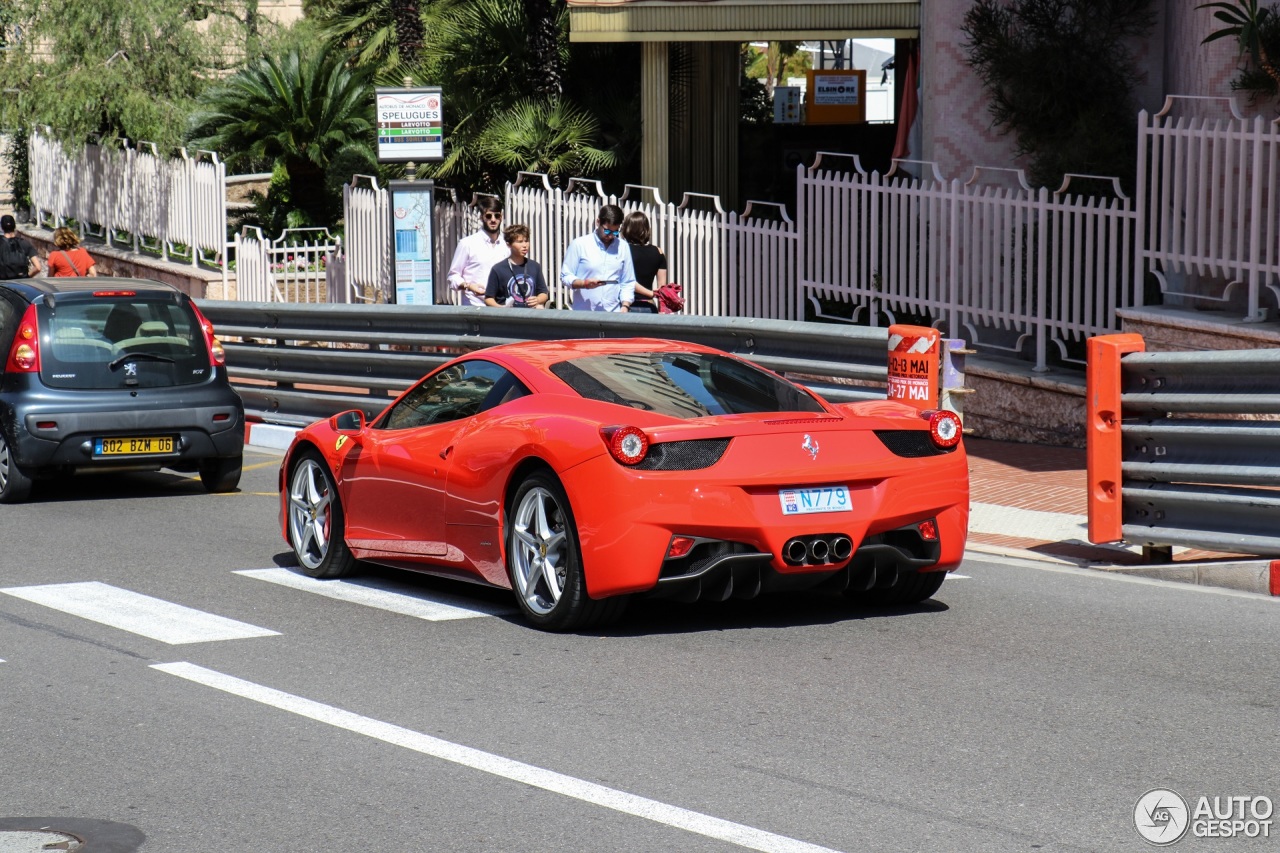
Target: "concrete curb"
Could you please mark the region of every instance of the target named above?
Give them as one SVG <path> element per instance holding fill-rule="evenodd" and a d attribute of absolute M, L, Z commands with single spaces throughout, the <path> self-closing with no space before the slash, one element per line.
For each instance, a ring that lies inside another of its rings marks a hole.
<path fill-rule="evenodd" d="M 286 426 L 262 423 L 246 422 L 245 445 L 281 450 L 287 449 L 295 436 L 299 428 Z"/>
<path fill-rule="evenodd" d="M 1280 596 L 1280 560 L 1254 559 L 1180 565 L 1158 565 L 1138 567 L 1104 567 L 1103 571 L 1169 581 L 1230 589 L 1269 596 Z"/>

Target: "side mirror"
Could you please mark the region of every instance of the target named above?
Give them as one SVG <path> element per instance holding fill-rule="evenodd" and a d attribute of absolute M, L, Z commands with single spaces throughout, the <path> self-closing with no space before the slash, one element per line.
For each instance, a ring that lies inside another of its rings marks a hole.
<path fill-rule="evenodd" d="M 366 425 L 365 414 L 359 410 L 350 410 L 330 417 L 330 426 L 339 433 L 356 433 L 362 431 Z"/>

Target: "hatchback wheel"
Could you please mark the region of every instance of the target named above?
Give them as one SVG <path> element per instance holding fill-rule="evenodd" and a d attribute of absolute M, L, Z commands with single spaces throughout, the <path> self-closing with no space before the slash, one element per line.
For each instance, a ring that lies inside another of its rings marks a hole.
<path fill-rule="evenodd" d="M 0 433 L 0 503 L 21 503 L 27 499 L 31 491 L 32 481 L 20 468 L 4 436 Z"/>
<path fill-rule="evenodd" d="M 209 493 L 224 493 L 234 491 L 238 485 L 241 475 L 243 463 L 243 454 L 232 457 L 203 459 L 199 464 L 199 474 L 203 485 Z"/>
<path fill-rule="evenodd" d="M 599 600 L 588 597 L 576 530 L 568 500 L 559 482 L 549 474 L 535 473 L 522 482 L 515 493 L 506 517 L 506 558 L 508 571 L 521 609 L 532 624 L 544 630 L 566 631 L 614 621 L 625 608 L 627 599 L 622 596 Z"/>
<path fill-rule="evenodd" d="M 314 453 L 305 451 L 294 465 L 289 481 L 288 529 L 289 541 L 304 572 L 313 578 L 338 578 L 350 573 L 356 563 L 343 537 L 344 524 L 342 508 L 336 485 L 325 463 Z"/>

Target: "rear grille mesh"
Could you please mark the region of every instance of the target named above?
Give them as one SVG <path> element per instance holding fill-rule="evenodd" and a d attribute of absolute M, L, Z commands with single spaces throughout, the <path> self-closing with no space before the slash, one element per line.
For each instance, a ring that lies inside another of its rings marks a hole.
<path fill-rule="evenodd" d="M 888 449 L 897 456 L 915 458 L 946 454 L 953 451 L 956 447 L 946 448 L 941 448 L 934 444 L 927 430 L 874 430 L 875 434 Z"/>
<path fill-rule="evenodd" d="M 646 457 L 633 468 L 643 470 L 685 471 L 708 468 L 718 462 L 728 447 L 730 440 L 726 438 L 665 442 L 652 445 Z"/>

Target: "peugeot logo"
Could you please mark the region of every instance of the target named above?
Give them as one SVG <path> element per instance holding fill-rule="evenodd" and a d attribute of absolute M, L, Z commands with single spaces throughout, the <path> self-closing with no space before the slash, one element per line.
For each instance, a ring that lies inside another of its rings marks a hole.
<path fill-rule="evenodd" d="M 812 459 L 816 461 L 819 450 L 819 445 L 817 441 L 813 440 L 809 434 L 805 434 L 803 438 L 802 449 L 806 451 L 810 454 Z"/>

